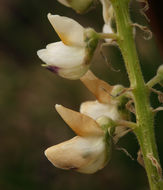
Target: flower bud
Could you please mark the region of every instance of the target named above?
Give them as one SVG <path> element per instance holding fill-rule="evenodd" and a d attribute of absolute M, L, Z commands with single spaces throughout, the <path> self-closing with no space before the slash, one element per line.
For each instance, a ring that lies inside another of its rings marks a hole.
<path fill-rule="evenodd" d="M 88 10 L 93 3 L 94 0 L 58 0 L 59 2 L 68 7 L 70 7 L 76 11 L 76 12 L 81 13 L 82 13 Z"/>

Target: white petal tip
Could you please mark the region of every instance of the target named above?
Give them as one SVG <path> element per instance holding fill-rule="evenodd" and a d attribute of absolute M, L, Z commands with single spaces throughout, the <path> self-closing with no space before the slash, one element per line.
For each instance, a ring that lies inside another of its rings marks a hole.
<path fill-rule="evenodd" d="M 38 57 L 45 62 L 45 61 L 47 58 L 47 56 L 46 49 L 40 49 L 42 50 L 38 50 L 37 53 Z"/>
<path fill-rule="evenodd" d="M 43 51 L 45 50 L 42 49 L 37 51 L 37 55 L 40 57 L 41 56 Z"/>

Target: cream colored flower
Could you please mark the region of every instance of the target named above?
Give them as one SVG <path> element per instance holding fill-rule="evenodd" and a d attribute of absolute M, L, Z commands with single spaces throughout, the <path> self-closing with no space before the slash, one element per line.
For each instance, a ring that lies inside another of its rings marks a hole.
<path fill-rule="evenodd" d="M 71 128 L 77 135 L 77 136 L 72 139 L 51 147 L 46 150 L 45 154 L 49 160 L 55 166 L 59 168 L 66 169 L 72 169 L 82 173 L 90 174 L 95 172 L 101 169 L 106 165 L 110 158 L 111 150 L 111 140 L 109 136 L 107 138 L 105 133 L 96 121 L 85 115 L 74 111 L 64 107 L 60 105 L 56 105 L 56 109 L 63 119 Z"/>
<path fill-rule="evenodd" d="M 91 101 L 83 102 L 80 107 L 80 112 L 90 117 L 95 120 L 98 120 L 99 118 L 106 117 L 111 119 L 115 122 L 119 120 L 125 120 L 129 119 L 129 112 L 126 110 L 125 105 L 125 101 L 123 100 L 114 98 L 113 96 L 123 88 L 119 85 L 113 86 L 110 85 L 104 81 L 97 78 L 90 70 L 80 79 L 84 84 L 95 96 L 97 100 L 95 101 Z M 124 132 L 128 129 L 126 127 L 122 126 L 117 126 L 115 130 L 114 136 L 115 136 L 114 140 L 117 142 L 120 137 L 123 136 Z"/>
<path fill-rule="evenodd" d="M 87 11 L 92 4 L 94 0 L 58 0 L 59 2 L 68 7 L 70 7 L 75 10 L 75 11 L 79 13 L 83 13 L 83 12 Z"/>
<path fill-rule="evenodd" d="M 37 53 L 40 59 L 41 59 L 46 63 L 45 67 L 51 71 L 65 78 L 72 79 L 77 79 L 84 75 L 85 73 L 88 69 L 90 65 L 90 61 L 92 57 L 94 51 L 96 47 L 98 42 L 96 34 L 93 30 L 84 28 L 78 23 L 72 19 L 65 17 L 57 15 L 54 15 L 48 14 L 48 18 L 53 27 L 62 41 L 53 43 L 48 45 L 47 45 L 46 49 L 39 50 Z M 89 47 L 88 49 L 88 45 L 89 43 Z"/>

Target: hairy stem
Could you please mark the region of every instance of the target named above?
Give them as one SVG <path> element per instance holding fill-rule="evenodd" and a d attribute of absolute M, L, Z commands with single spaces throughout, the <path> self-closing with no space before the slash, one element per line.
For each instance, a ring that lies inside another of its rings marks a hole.
<path fill-rule="evenodd" d="M 140 66 L 136 48 L 133 33 L 133 29 L 129 13 L 129 0 L 110 0 L 114 9 L 115 13 L 117 28 L 117 33 L 119 37 L 118 44 L 121 50 L 125 63 L 129 78 L 130 82 L 130 86 L 133 90 L 133 96 L 135 105 L 137 122 L 138 127 L 134 131 L 136 135 L 143 155 L 144 163 L 150 186 L 151 190 L 162 190 L 163 188 L 162 174 L 162 170 L 160 165 L 155 138 L 154 129 L 154 121 L 152 112 L 150 107 L 149 96 L 149 91 L 144 82 Z"/>

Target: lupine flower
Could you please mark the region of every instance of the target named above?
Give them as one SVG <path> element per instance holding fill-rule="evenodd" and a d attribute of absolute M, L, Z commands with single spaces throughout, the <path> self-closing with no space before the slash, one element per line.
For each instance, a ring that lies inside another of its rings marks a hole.
<path fill-rule="evenodd" d="M 83 13 L 83 12 L 87 11 L 92 4 L 94 0 L 58 0 L 59 2 L 68 7 L 70 7 L 75 10 L 75 11 L 79 13 Z"/>
<path fill-rule="evenodd" d="M 71 128 L 77 135 L 77 136 L 72 139 L 51 147 L 46 150 L 45 154 L 49 160 L 55 166 L 59 168 L 66 169 L 72 169 L 82 173 L 90 174 L 95 172 L 101 169 L 106 165 L 110 158 L 111 150 L 111 137 L 108 135 L 106 135 L 106 131 L 104 131 L 96 121 L 85 115 L 74 111 L 64 107 L 60 105 L 56 105 L 56 109 L 63 119 Z"/>
<path fill-rule="evenodd" d="M 57 15 L 54 15 L 48 14 L 48 18 L 53 27 L 62 41 L 57 42 L 47 45 L 46 49 L 39 50 L 37 53 L 40 59 L 41 59 L 46 63 L 44 66 L 51 71 L 65 78 L 72 79 L 77 79 L 84 75 L 87 70 L 88 70 L 93 53 L 97 45 L 98 41 L 98 37 L 93 29 L 86 29 L 74 20 L 69 18 Z"/>
<path fill-rule="evenodd" d="M 86 115 L 97 121 L 97 119 L 101 118 L 102 117 L 107 117 L 111 119 L 116 122 L 118 120 L 128 120 L 129 118 L 129 113 L 125 107 L 126 99 L 128 102 L 128 98 L 122 97 L 122 99 L 118 99 L 114 98 L 114 95 L 122 89 L 122 86 L 119 85 L 113 86 L 110 85 L 104 81 L 98 78 L 89 70 L 84 76 L 80 78 L 80 79 L 84 84 L 95 96 L 97 100 L 93 101 L 91 101 L 83 102 L 80 107 L 80 111 L 81 113 Z M 115 141 L 119 141 L 118 140 L 127 128 L 123 126 L 117 126 L 115 130 Z"/>

